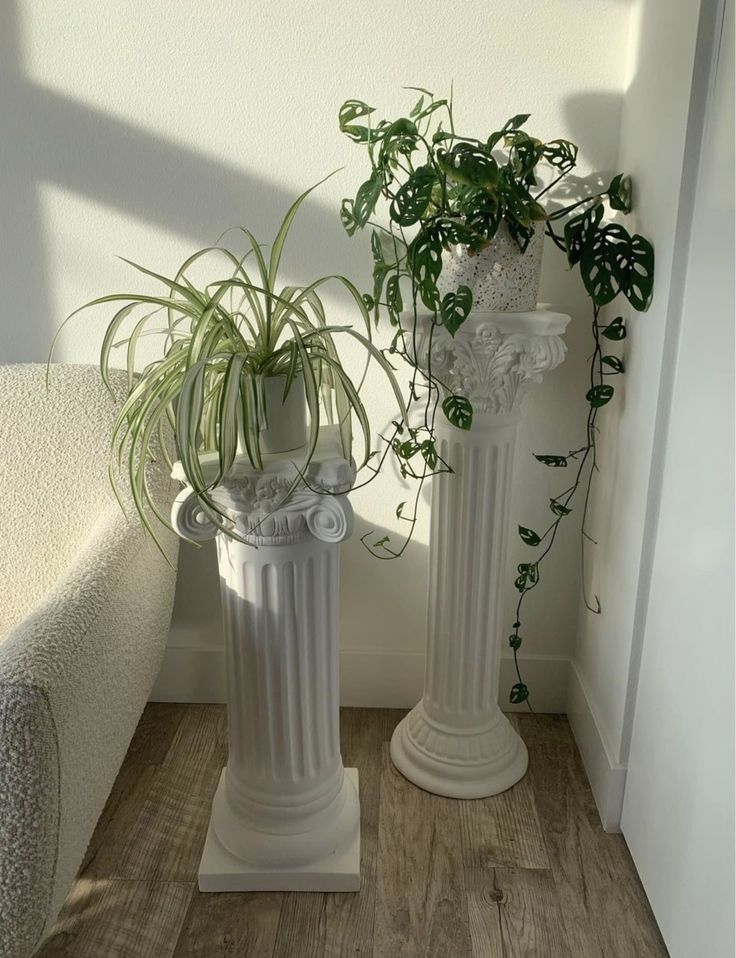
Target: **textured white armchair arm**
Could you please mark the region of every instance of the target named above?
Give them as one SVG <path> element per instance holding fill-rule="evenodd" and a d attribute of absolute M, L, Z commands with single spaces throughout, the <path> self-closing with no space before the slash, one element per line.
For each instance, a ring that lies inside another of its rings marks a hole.
<path fill-rule="evenodd" d="M 0 604 L 0 957 L 26 958 L 50 928 L 74 878 L 158 672 L 168 631 L 174 592 L 174 572 L 133 519 L 126 519 L 108 487 L 107 470 L 110 428 L 116 407 L 99 383 L 97 372 L 89 367 L 56 366 L 50 392 L 46 393 L 41 366 L 13 366 L 0 368 L 0 573 L 3 588 Z M 177 545 L 173 536 L 165 536 L 165 546 L 174 563 Z M 15 395 L 14 429 L 8 428 L 9 395 Z M 163 465 L 154 481 L 169 487 Z"/>

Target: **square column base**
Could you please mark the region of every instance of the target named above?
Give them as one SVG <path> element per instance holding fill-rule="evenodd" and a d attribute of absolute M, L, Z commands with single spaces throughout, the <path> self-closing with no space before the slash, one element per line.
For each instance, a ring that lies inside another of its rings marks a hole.
<path fill-rule="evenodd" d="M 300 867 L 271 869 L 253 865 L 238 858 L 222 846 L 215 833 L 210 819 L 207 835 L 198 873 L 198 885 L 201 892 L 291 891 L 304 892 L 347 892 L 358 891 L 360 887 L 360 829 L 356 830 L 355 841 L 339 855 L 331 855 L 323 860 Z M 346 768 L 345 773 L 358 791 L 358 769 Z M 225 788 L 225 769 L 218 784 L 218 793 Z"/>

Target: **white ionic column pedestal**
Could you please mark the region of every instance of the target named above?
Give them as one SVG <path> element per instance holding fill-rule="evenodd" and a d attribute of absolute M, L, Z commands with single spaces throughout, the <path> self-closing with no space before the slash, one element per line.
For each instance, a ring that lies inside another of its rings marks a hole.
<path fill-rule="evenodd" d="M 391 759 L 406 778 L 428 791 L 453 798 L 472 799 L 493 795 L 514 785 L 525 773 L 528 761 L 526 747 L 501 710 L 497 701 L 501 647 L 504 641 L 503 584 L 510 574 L 506 561 L 514 449 L 522 399 L 527 386 L 561 363 L 566 349 L 560 337 L 570 318 L 566 316 L 540 309 L 530 313 L 472 313 L 452 340 L 443 330 L 436 330 L 431 347 L 432 371 L 451 391 L 470 398 L 474 411 L 473 427 L 466 432 L 438 419 L 439 454 L 455 471 L 432 479 L 428 637 L 424 697 L 396 728 L 391 743 Z"/>
<path fill-rule="evenodd" d="M 187 487 L 178 495 L 173 511 L 173 523 L 182 536 L 199 541 L 216 536 L 223 608 L 228 710 L 228 761 L 217 788 L 198 876 L 201 891 L 293 890 L 298 891 L 356 891 L 359 887 L 360 830 L 357 769 L 343 769 L 339 735 L 338 594 L 339 543 L 351 533 L 352 511 L 345 494 L 354 480 L 354 468 L 341 457 L 329 428 L 307 472 L 307 486 L 302 484 L 283 502 L 296 473 L 292 462 L 268 461 L 259 473 L 240 458 L 213 497 L 252 545 L 243 544 L 221 533 L 204 517 L 195 494 Z M 183 478 L 179 466 L 174 477 Z"/>

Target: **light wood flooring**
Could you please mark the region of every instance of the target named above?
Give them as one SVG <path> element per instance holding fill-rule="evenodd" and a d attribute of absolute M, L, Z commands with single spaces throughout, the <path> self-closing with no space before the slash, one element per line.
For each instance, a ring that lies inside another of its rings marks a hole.
<path fill-rule="evenodd" d="M 481 801 L 459 802 L 430 795 L 409 784 L 389 763 L 388 740 L 403 711 L 344 708 L 342 712 L 342 748 L 345 765 L 359 767 L 362 822 L 362 890 L 356 894 L 302 894 L 296 893 L 200 894 L 196 886 L 197 866 L 206 831 L 211 800 L 226 753 L 226 716 L 220 705 L 148 705 L 93 838 L 84 864 L 52 934 L 38 953 L 38 958 L 360 958 L 660 958 L 667 954 L 622 836 L 604 833 L 565 717 L 521 714 L 512 717 L 529 747 L 530 769 L 525 779 L 507 793 Z"/>

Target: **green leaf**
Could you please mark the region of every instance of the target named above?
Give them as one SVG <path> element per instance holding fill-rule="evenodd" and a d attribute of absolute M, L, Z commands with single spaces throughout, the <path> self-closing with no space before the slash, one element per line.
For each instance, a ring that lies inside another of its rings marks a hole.
<path fill-rule="evenodd" d="M 408 155 L 416 148 L 419 136 L 418 130 L 415 123 L 411 119 L 402 117 L 382 127 L 381 134 L 382 140 L 380 158 L 381 162 L 388 164 L 393 164 L 399 154 Z"/>
<path fill-rule="evenodd" d="M 579 262 L 584 248 L 591 243 L 604 214 L 604 208 L 602 203 L 597 203 L 583 212 L 573 217 L 564 226 L 564 239 L 567 251 L 569 265 L 573 266 Z"/>
<path fill-rule="evenodd" d="M 386 284 L 386 304 L 390 312 L 397 314 L 401 312 L 403 308 L 403 301 L 400 288 L 400 277 L 396 272 L 392 272 Z"/>
<path fill-rule="evenodd" d="M 396 138 L 406 136 L 415 136 L 418 132 L 416 125 L 412 120 L 405 118 L 400 118 L 388 125 L 384 135 L 384 140 L 389 142 Z"/>
<path fill-rule="evenodd" d="M 372 255 L 375 263 L 379 263 L 385 262 L 380 234 L 375 228 L 371 232 L 371 245 Z"/>
<path fill-rule="evenodd" d="M 513 704 L 521 704 L 529 698 L 529 689 L 523 682 L 519 682 L 512 687 L 510 693 L 510 702 Z"/>
<path fill-rule="evenodd" d="M 375 108 L 371 107 L 363 101 L 354 99 L 345 101 L 341 106 L 339 110 L 339 125 L 341 130 L 344 130 L 346 126 L 361 117 L 369 115 L 375 112 Z"/>
<path fill-rule="evenodd" d="M 420 450 L 423 458 L 427 465 L 431 469 L 435 469 L 438 462 L 438 454 L 434 442 L 430 438 L 421 443 Z"/>
<path fill-rule="evenodd" d="M 596 305 L 603 306 L 612 300 L 619 293 L 620 285 L 616 270 L 617 260 L 626 258 L 629 245 L 628 232 L 618 224 L 609 224 L 598 229 L 582 248 L 580 260 L 580 270 L 586 290 Z"/>
<path fill-rule="evenodd" d="M 394 452 L 400 459 L 409 460 L 419 451 L 419 446 L 412 438 L 403 442 L 394 439 L 393 448 Z"/>
<path fill-rule="evenodd" d="M 502 217 L 503 211 L 497 195 L 492 194 L 481 188 L 472 187 L 464 189 L 457 199 L 458 212 L 465 218 L 467 225 L 479 234 L 486 240 L 492 239 L 498 230 Z M 479 248 L 480 244 L 473 242 L 472 232 L 469 239 L 462 236 L 458 239 L 450 238 L 449 242 L 460 242 L 472 247 Z M 438 227 L 444 232 L 452 233 L 451 228 L 445 227 L 445 220 Z"/>
<path fill-rule="evenodd" d="M 631 212 L 632 205 L 631 188 L 631 179 L 623 174 L 619 174 L 612 179 L 608 187 L 607 191 L 610 204 L 612 209 L 619 211 L 627 214 Z"/>
<path fill-rule="evenodd" d="M 521 563 L 516 567 L 519 574 L 515 582 L 515 586 L 518 591 L 522 592 L 534 586 L 539 580 L 538 569 L 536 563 Z"/>
<path fill-rule="evenodd" d="M 515 650 L 515 651 L 519 649 L 522 643 L 522 638 L 515 634 L 509 636 L 508 642 L 510 647 Z"/>
<path fill-rule="evenodd" d="M 562 172 L 567 173 L 575 167 L 578 153 L 578 148 L 576 144 L 564 139 L 559 139 L 547 142 L 544 146 L 543 153 L 544 158 L 548 163 Z"/>
<path fill-rule="evenodd" d="M 533 457 L 543 464 L 553 467 L 566 467 L 568 463 L 566 457 L 558 455 L 539 455 L 535 454 Z"/>
<path fill-rule="evenodd" d="M 374 113 L 375 109 L 358 100 L 348 100 L 343 103 L 339 111 L 339 129 L 355 142 L 365 143 L 374 138 L 374 133 L 366 126 L 353 124 L 354 120 Z"/>
<path fill-rule="evenodd" d="M 458 330 L 465 321 L 470 313 L 473 300 L 472 293 L 469 287 L 462 285 L 454 292 L 448 292 L 442 299 L 440 306 L 440 311 L 443 323 L 448 332 L 454 337 Z"/>
<path fill-rule="evenodd" d="M 381 351 L 368 339 L 350 327 L 341 327 L 341 331 L 346 335 L 358 341 L 361 345 L 379 365 L 386 376 L 390 384 L 400 412 L 402 419 L 406 419 L 408 415 L 406 403 L 401 389 L 395 377 L 393 369 Z"/>
<path fill-rule="evenodd" d="M 206 368 L 206 360 L 200 360 L 189 368 L 181 384 L 177 404 L 176 441 L 178 454 L 188 481 L 196 492 L 201 493 L 205 487 L 205 481 L 202 472 L 198 452 L 197 434 L 199 430 L 204 402 L 204 388 Z"/>
<path fill-rule="evenodd" d="M 534 227 L 525 227 L 520 224 L 514 219 L 505 219 L 509 232 L 522 253 L 525 252 L 534 234 Z"/>
<path fill-rule="evenodd" d="M 390 215 L 393 221 L 401 226 L 406 227 L 416 224 L 424 215 L 431 200 L 433 188 L 436 181 L 436 174 L 432 166 L 423 166 L 416 169 L 397 192 L 390 206 Z"/>
<path fill-rule="evenodd" d="M 510 132 L 517 130 L 527 122 L 531 114 L 518 114 L 506 121 L 501 130 L 495 132 L 488 138 L 487 145 L 488 151 L 493 150 L 498 143 Z"/>
<path fill-rule="evenodd" d="M 424 105 L 424 100 L 425 98 L 423 94 L 417 103 L 410 112 L 409 117 L 413 118 L 417 117 L 421 112 Z"/>
<path fill-rule="evenodd" d="M 538 546 L 541 540 L 537 533 L 530 529 L 519 525 L 518 530 L 520 537 L 525 544 L 532 546 Z"/>
<path fill-rule="evenodd" d="M 607 384 L 593 386 L 586 394 L 586 398 L 592 406 L 597 408 L 607 404 L 613 396 L 614 392 L 614 388 Z"/>
<path fill-rule="evenodd" d="M 438 165 L 453 181 L 470 186 L 482 187 L 488 189 L 496 186 L 499 179 L 499 169 L 496 160 L 483 148 L 467 142 L 461 142 L 454 145 L 450 151 L 438 147 L 436 154 Z"/>
<path fill-rule="evenodd" d="M 471 403 L 466 397 L 459 395 L 449 395 L 442 401 L 442 409 L 446 417 L 451 424 L 457 428 L 467 430 L 471 429 L 473 418 L 473 408 Z"/>
<path fill-rule="evenodd" d="M 402 501 L 396 508 L 396 509 L 395 513 L 397 518 L 401 518 L 402 516 L 403 510 L 406 505 L 406 501 Z"/>
<path fill-rule="evenodd" d="M 610 224 L 598 229 L 592 239 L 583 246 L 580 259 L 580 270 L 586 289 L 596 305 L 601 306 L 611 301 L 621 291 L 637 311 L 644 311 L 648 306 L 653 289 L 654 251 L 652 245 L 643 237 L 637 234 L 632 237 L 621 224 Z"/>
<path fill-rule="evenodd" d="M 392 268 L 385 262 L 375 262 L 373 270 L 373 278 L 374 282 L 373 293 L 373 299 L 376 304 L 381 299 L 385 278 Z"/>
<path fill-rule="evenodd" d="M 436 309 L 439 304 L 439 294 L 437 289 L 436 282 L 442 270 L 442 246 L 433 230 L 422 230 L 415 238 L 409 246 L 407 256 L 409 265 L 423 303 L 429 309 Z"/>
<path fill-rule="evenodd" d="M 615 341 L 623 340 L 626 336 L 626 330 L 623 319 L 622 317 L 617 317 L 609 324 L 601 330 L 601 334 L 608 339 Z"/>
<path fill-rule="evenodd" d="M 504 172 L 500 192 L 501 208 L 506 219 L 509 223 L 515 220 L 521 227 L 530 228 L 535 221 L 545 220 L 546 212 L 542 206 L 536 202 L 523 184 L 513 179 L 505 169 Z"/>
<path fill-rule="evenodd" d="M 522 131 L 516 131 L 506 137 L 506 144 L 509 148 L 509 164 L 514 173 L 515 177 L 528 186 L 536 185 L 536 179 L 534 175 L 534 169 L 544 154 L 546 144 Z"/>
<path fill-rule="evenodd" d="M 248 355 L 242 352 L 233 354 L 229 357 L 223 378 L 218 415 L 218 441 L 219 467 L 216 481 L 219 482 L 225 476 L 232 465 L 236 455 L 238 435 L 238 409 L 240 405 L 241 383 L 241 374 Z"/>
<path fill-rule="evenodd" d="M 624 373 L 624 365 L 621 359 L 612 355 L 610 356 L 605 356 L 601 359 L 601 363 L 613 370 L 614 373 Z"/>
<path fill-rule="evenodd" d="M 557 516 L 562 517 L 569 515 L 571 513 L 571 509 L 567 507 L 553 498 L 550 501 L 550 508 L 553 513 Z"/>
<path fill-rule="evenodd" d="M 517 114 L 507 120 L 503 127 L 502 131 L 506 133 L 510 131 L 519 129 L 522 126 L 530 119 L 531 114 Z"/>
<path fill-rule="evenodd" d="M 385 536 L 380 539 L 375 541 L 373 545 L 375 549 L 376 548 L 384 547 L 386 543 L 390 542 L 390 536 Z"/>
<path fill-rule="evenodd" d="M 349 236 L 353 236 L 358 227 L 358 223 L 355 217 L 353 209 L 354 204 L 353 200 L 345 198 L 342 201 L 340 212 L 340 219 L 343 226 Z"/>
<path fill-rule="evenodd" d="M 448 101 L 445 99 L 440 99 L 429 104 L 417 115 L 416 120 L 419 121 L 425 119 L 437 110 L 448 105 Z"/>
<path fill-rule="evenodd" d="M 352 209 L 353 217 L 358 228 L 363 228 L 372 215 L 381 192 L 383 182 L 381 173 L 377 168 L 368 180 L 363 183 L 358 190 Z"/>
<path fill-rule="evenodd" d="M 447 246 L 459 244 L 471 246 L 477 238 L 471 229 L 465 224 L 456 220 L 444 219 L 439 219 L 434 221 L 434 225 L 438 238 L 443 246 Z M 473 190 L 473 192 L 484 193 L 480 190 Z"/>
<path fill-rule="evenodd" d="M 654 275 L 654 248 L 648 240 L 639 234 L 629 237 L 629 247 L 617 257 L 614 266 L 614 272 L 620 288 L 634 309 L 638 311 L 646 311 L 652 298 Z"/>

